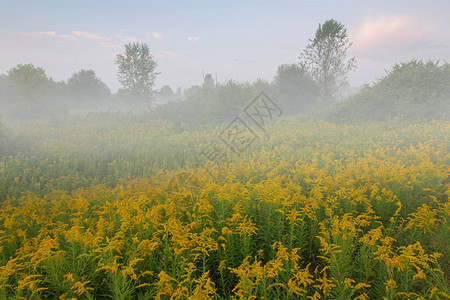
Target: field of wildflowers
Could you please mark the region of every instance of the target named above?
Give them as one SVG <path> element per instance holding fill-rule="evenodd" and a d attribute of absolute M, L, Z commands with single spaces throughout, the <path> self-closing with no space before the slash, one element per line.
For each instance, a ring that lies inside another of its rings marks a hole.
<path fill-rule="evenodd" d="M 199 153 L 221 129 L 180 130 L 163 121 L 136 121 L 125 118 L 96 119 L 69 126 L 25 127 L 18 129 L 33 137 L 32 149 L 0 160 L 0 299 L 449 299 L 450 247 L 449 215 L 450 178 L 449 121 L 433 121 L 420 124 L 402 121 L 353 125 L 341 125 L 311 120 L 286 117 L 267 129 L 241 154 L 225 164 L 216 166 L 213 173 L 203 167 Z"/>

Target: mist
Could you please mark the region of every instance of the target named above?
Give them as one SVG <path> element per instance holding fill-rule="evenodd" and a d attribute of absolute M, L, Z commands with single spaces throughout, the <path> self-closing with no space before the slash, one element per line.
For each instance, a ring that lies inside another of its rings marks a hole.
<path fill-rule="evenodd" d="M 175 2 L 167 3 L 132 1 L 126 5 L 119 2 L 27 3 L 5 1 L 0 12 L 0 234 L 0 298 L 11 299 L 437 299 L 450 296 L 450 230 L 448 225 L 450 185 L 450 125 L 449 4 L 441 0 L 433 3 L 399 1 L 395 3 L 342 5 L 327 0 L 310 3 L 293 2 Z"/>

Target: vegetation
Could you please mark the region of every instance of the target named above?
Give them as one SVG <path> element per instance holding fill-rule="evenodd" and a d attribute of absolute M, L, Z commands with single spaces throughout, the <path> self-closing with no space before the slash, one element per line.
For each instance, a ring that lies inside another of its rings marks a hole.
<path fill-rule="evenodd" d="M 403 117 L 411 119 L 430 119 L 439 118 L 450 119 L 450 87 L 448 83 L 450 80 L 450 65 L 446 63 L 441 64 L 437 62 L 430 61 L 426 62 L 415 60 L 405 63 L 396 64 L 387 74 L 372 85 L 366 86 L 363 90 L 346 101 L 330 109 L 329 117 L 337 121 L 388 120 L 394 117 Z"/>
<path fill-rule="evenodd" d="M 8 128 L 0 121 L 0 299 L 388 299 L 448 299 L 450 268 L 450 154 L 448 150 L 450 126 L 450 68 L 448 63 L 412 61 L 395 65 L 385 76 L 337 105 L 338 89 L 345 84 L 347 73 L 355 68 L 355 59 L 345 57 L 350 44 L 344 25 L 329 19 L 317 29 L 315 37 L 302 53 L 299 62 L 280 65 L 272 81 L 239 82 L 232 80 L 220 82 L 207 72 L 202 82 L 183 91 L 166 85 L 154 91 L 157 63 L 146 44 L 137 43 L 125 45 L 125 53 L 117 55 L 118 77 L 123 88 L 113 95 L 93 70 L 79 70 L 66 81 L 54 82 L 41 67 L 21 63 L 0 78 L 0 107 L 8 118 Z M 267 97 L 251 113 L 261 118 L 270 117 L 273 110 L 284 114 L 263 128 L 253 124 L 246 108 L 261 92 L 273 99 L 281 109 L 270 109 Z M 230 159 L 210 161 L 204 152 L 216 141 L 227 139 L 245 146 L 234 154 L 223 142 Z M 231 126 L 238 119 L 254 139 L 240 136 L 240 128 Z M 108 112 L 91 112 L 99 108 Z"/>
<path fill-rule="evenodd" d="M 336 91 L 337 83 L 341 84 L 346 72 L 355 61 L 349 60 L 346 64 L 341 64 L 345 53 L 341 52 L 334 62 L 330 61 L 319 63 L 330 67 L 328 75 L 319 76 L 312 70 L 313 60 L 309 65 L 301 61 L 297 64 L 284 64 L 279 67 L 272 81 L 257 80 L 253 82 L 239 82 L 232 80 L 225 82 L 215 82 L 211 74 L 206 74 L 203 84 L 174 92 L 170 86 L 163 86 L 157 93 L 153 89 L 156 63 L 145 44 L 128 44 L 127 53 L 118 55 L 120 58 L 119 77 L 123 79 L 124 88 L 112 95 L 107 86 L 98 78 L 93 70 L 81 70 L 75 73 L 65 82 L 55 82 L 47 76 L 44 70 L 31 64 L 17 66 L 9 71 L 8 76 L 0 75 L 0 108 L 3 115 L 10 118 L 27 119 L 55 120 L 60 116 L 67 118 L 70 113 L 97 110 L 132 111 L 138 104 L 148 112 L 147 118 L 166 120 L 178 126 L 184 124 L 191 128 L 202 126 L 217 126 L 239 115 L 243 103 L 263 91 L 280 104 L 287 115 L 310 114 L 322 119 L 337 122 L 357 122 L 369 120 L 387 121 L 393 118 L 422 119 L 449 119 L 450 103 L 450 89 L 447 83 L 450 79 L 450 64 L 430 61 L 426 62 L 415 60 L 394 65 L 388 73 L 371 85 L 367 85 L 357 93 L 338 103 L 336 94 L 333 101 L 319 101 L 324 94 L 324 83 L 320 78 L 329 78 L 330 90 Z M 341 43 L 341 50 L 348 46 L 345 29 L 332 23 L 336 26 L 334 34 L 344 39 Z M 318 31 L 318 38 L 331 30 L 326 22 Z"/>
<path fill-rule="evenodd" d="M 152 55 L 147 44 L 141 43 L 131 43 L 125 45 L 125 54 L 118 54 L 115 61 L 118 66 L 118 79 L 124 88 L 121 91 L 122 96 L 124 96 L 135 102 L 149 102 L 151 97 L 154 93 L 153 89 L 155 78 L 159 74 L 155 71 L 157 64 Z"/>
<path fill-rule="evenodd" d="M 309 71 L 309 73 L 316 81 L 320 87 L 321 95 L 320 99 L 328 105 L 333 99 L 340 86 L 346 82 L 348 72 L 356 69 L 356 63 L 355 58 L 347 59 L 347 50 L 353 45 L 349 40 L 347 32 L 344 25 L 330 18 L 322 25 L 320 23 L 314 37 L 300 55 L 300 63 L 303 68 Z"/>
<path fill-rule="evenodd" d="M 306 70 L 297 64 L 285 64 L 278 67 L 277 75 L 275 77 L 274 84 L 277 89 L 280 103 L 289 114 L 307 113 L 316 108 L 320 107 L 318 101 L 320 94 L 320 89 L 317 83 L 312 78 Z"/>
<path fill-rule="evenodd" d="M 71 126 L 35 128 L 24 127 L 23 131 L 38 138 L 33 150 L 3 159 L 0 163 L 0 261 L 0 292 L 2 298 L 121 299 L 204 299 L 208 298 L 325 299 L 445 299 L 449 297 L 449 184 L 448 121 L 417 124 L 403 121 L 362 125 L 338 125 L 317 121 L 285 118 L 267 130 L 241 155 L 225 166 L 219 166 L 214 178 L 203 167 L 200 151 L 221 128 L 177 133 L 171 124 L 163 121 L 136 121 L 124 115 L 110 116 L 95 115 Z"/>
<path fill-rule="evenodd" d="M 67 83 L 68 94 L 72 96 L 74 102 L 78 105 L 82 105 L 86 103 L 98 101 L 107 98 L 111 95 L 111 92 L 104 82 L 98 78 L 93 70 L 85 70 L 83 69 L 73 74 L 68 80 Z"/>
<path fill-rule="evenodd" d="M 8 71 L 8 76 L 9 84 L 14 94 L 17 101 L 16 109 L 21 112 L 24 116 L 29 117 L 30 114 L 37 111 L 42 112 L 44 108 L 49 106 L 49 92 L 52 81 L 47 76 L 44 69 L 40 67 L 36 67 L 32 64 L 20 64 Z"/>

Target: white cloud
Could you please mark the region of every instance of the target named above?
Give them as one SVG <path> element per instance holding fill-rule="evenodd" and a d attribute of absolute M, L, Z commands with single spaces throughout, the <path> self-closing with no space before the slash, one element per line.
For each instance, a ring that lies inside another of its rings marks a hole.
<path fill-rule="evenodd" d="M 55 37 L 57 36 L 57 33 L 53 31 L 48 31 L 46 32 L 39 32 L 37 33 L 44 36 Z"/>
<path fill-rule="evenodd" d="M 188 37 L 187 40 L 191 42 L 196 42 L 201 39 L 199 38 L 201 37 L 196 36 L 192 37 Z"/>
<path fill-rule="evenodd" d="M 120 32 L 116 32 L 112 37 L 103 36 L 92 32 L 74 30 L 68 33 L 61 33 L 54 31 L 35 31 L 31 32 L 15 31 L 0 31 L 0 45 L 12 49 L 21 49 L 44 48 L 49 45 L 54 45 L 54 43 L 72 45 L 72 43 L 92 43 L 103 48 L 112 49 L 120 49 L 123 45 L 127 43 L 140 41 L 140 39 L 136 37 L 122 35 Z"/>
<path fill-rule="evenodd" d="M 101 36 L 93 33 L 81 31 L 72 31 L 72 35 L 73 35 L 80 38 L 88 40 L 101 41 L 111 40 L 109 39 L 111 38 L 103 37 Z"/>
<path fill-rule="evenodd" d="M 38 35 L 44 36 L 52 38 L 68 40 L 77 41 L 90 41 L 98 43 L 101 47 L 108 48 L 117 49 L 121 47 L 124 43 L 131 42 L 136 42 L 140 40 L 139 38 L 135 37 L 128 37 L 123 35 L 119 33 L 113 38 L 102 36 L 94 33 L 83 31 L 73 31 L 68 34 L 63 34 L 57 33 L 53 31 L 47 31 L 45 32 L 37 32 L 37 36 Z"/>
<path fill-rule="evenodd" d="M 153 38 L 158 40 L 162 39 L 163 35 L 161 33 L 157 32 L 151 32 L 150 34 Z"/>
<path fill-rule="evenodd" d="M 118 42 L 110 41 L 112 42 L 106 41 L 102 42 L 100 42 L 100 45 L 105 48 L 117 49 L 122 47 L 122 44 Z"/>
<path fill-rule="evenodd" d="M 421 22 L 412 16 L 406 15 L 394 15 L 392 16 L 380 16 L 376 18 L 372 18 L 365 20 L 355 34 L 351 35 L 351 39 L 353 42 L 352 50 L 359 53 L 375 52 L 383 49 L 391 51 L 399 48 L 403 48 L 420 41 L 424 39 L 434 31 L 434 25 Z"/>
<path fill-rule="evenodd" d="M 46 36 L 52 38 L 58 38 L 70 40 L 76 41 L 81 40 L 75 36 L 71 34 L 59 34 L 53 31 L 47 31 L 45 32 L 37 32 L 38 35 Z"/>
<path fill-rule="evenodd" d="M 102 36 L 94 33 L 83 31 L 73 31 L 67 34 L 62 34 L 52 31 L 48 31 L 44 32 L 40 32 L 34 33 L 34 35 L 45 36 L 51 38 L 63 40 L 80 41 L 91 41 L 97 43 L 101 46 L 105 48 L 120 48 L 123 40 L 127 40 L 128 39 L 122 36 L 115 39 L 107 37 Z"/>
<path fill-rule="evenodd" d="M 169 56 L 173 57 L 184 58 L 184 59 L 189 58 L 189 57 L 183 54 L 175 52 L 169 51 L 162 51 L 158 53 L 157 52 L 156 57 L 165 57 Z"/>

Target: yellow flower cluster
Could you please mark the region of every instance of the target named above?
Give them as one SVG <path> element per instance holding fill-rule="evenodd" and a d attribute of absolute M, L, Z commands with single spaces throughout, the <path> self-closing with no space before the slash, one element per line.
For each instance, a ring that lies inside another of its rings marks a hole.
<path fill-rule="evenodd" d="M 106 120 L 77 125 L 73 128 L 26 128 L 37 138 L 33 150 L 1 159 L 0 165 L 0 299 L 94 299 L 107 297 L 117 299 L 443 299 L 449 298 L 450 247 L 449 162 L 448 140 L 450 124 L 444 121 L 415 124 L 403 122 L 377 124 L 343 125 L 285 118 L 264 133 L 244 152 L 226 165 L 216 165 L 213 178 L 199 161 L 201 150 L 221 128 L 179 132 L 169 124 L 161 121 Z"/>

